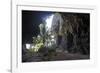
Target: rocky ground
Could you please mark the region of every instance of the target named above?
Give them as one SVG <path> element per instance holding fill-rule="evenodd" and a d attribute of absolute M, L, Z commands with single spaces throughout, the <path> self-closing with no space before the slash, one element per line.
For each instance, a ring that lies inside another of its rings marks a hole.
<path fill-rule="evenodd" d="M 51 51 L 53 52 L 43 53 L 40 52 L 36 53 L 28 53 L 23 55 L 22 61 L 25 62 L 35 62 L 48 61 L 53 61 L 66 60 L 78 60 L 89 59 L 89 55 L 85 55 L 78 53 L 69 53 L 65 51 L 64 53 L 64 51 L 60 52 L 55 52 Z"/>

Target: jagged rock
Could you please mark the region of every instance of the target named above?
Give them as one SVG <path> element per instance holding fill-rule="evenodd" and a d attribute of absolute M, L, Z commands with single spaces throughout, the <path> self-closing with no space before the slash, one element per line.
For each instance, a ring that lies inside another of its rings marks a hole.
<path fill-rule="evenodd" d="M 67 14 L 63 13 L 55 13 L 54 16 L 52 24 L 52 31 L 56 37 L 55 40 L 56 38 L 56 44 L 58 48 L 68 50 L 70 52 L 74 52 L 72 53 L 76 52 L 79 52 L 83 54 L 89 54 L 89 32 L 90 32 L 89 29 L 89 15 L 87 14 L 79 14 L 65 13 Z"/>

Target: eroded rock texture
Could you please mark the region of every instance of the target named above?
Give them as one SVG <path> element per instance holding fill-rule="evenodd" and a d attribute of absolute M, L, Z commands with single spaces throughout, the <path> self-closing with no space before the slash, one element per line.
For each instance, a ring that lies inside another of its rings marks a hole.
<path fill-rule="evenodd" d="M 90 24 L 89 19 L 90 21 L 89 14 L 71 13 L 55 13 L 52 25 L 53 25 L 52 30 L 53 28 L 53 32 L 56 37 L 56 42 L 58 43 L 56 43 L 58 47 L 59 48 L 65 50 L 67 50 L 69 52 L 74 53 L 89 54 L 90 50 L 89 44 L 90 42 L 90 37 L 89 39 L 90 35 Z"/>

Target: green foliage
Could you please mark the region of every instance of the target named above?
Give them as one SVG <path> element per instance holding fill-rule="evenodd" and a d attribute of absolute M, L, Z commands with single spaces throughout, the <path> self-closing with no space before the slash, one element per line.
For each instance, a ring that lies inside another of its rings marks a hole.
<path fill-rule="evenodd" d="M 38 52 L 38 50 L 42 47 L 44 47 L 43 43 L 43 39 L 39 36 L 37 37 L 33 37 L 33 43 L 34 47 L 30 48 L 29 51 L 32 52 Z"/>
<path fill-rule="evenodd" d="M 29 50 L 32 52 L 38 52 L 38 51 L 42 46 L 43 48 L 43 43 L 37 43 L 37 45 L 36 43 L 34 47 Z"/>

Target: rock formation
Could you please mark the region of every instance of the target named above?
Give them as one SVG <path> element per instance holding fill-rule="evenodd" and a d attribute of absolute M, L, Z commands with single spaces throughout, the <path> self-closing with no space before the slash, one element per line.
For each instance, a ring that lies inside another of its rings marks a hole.
<path fill-rule="evenodd" d="M 90 28 L 89 23 L 89 14 L 84 14 L 74 13 L 76 14 L 72 13 L 55 13 L 54 16 L 52 26 L 52 31 L 55 36 L 56 36 L 56 40 L 58 48 L 66 50 L 68 50 L 68 52 L 72 52 L 73 53 L 78 52 L 84 54 L 89 54 L 90 49 L 89 44 L 89 36 L 90 34 L 89 33 L 90 31 L 89 26 Z"/>

